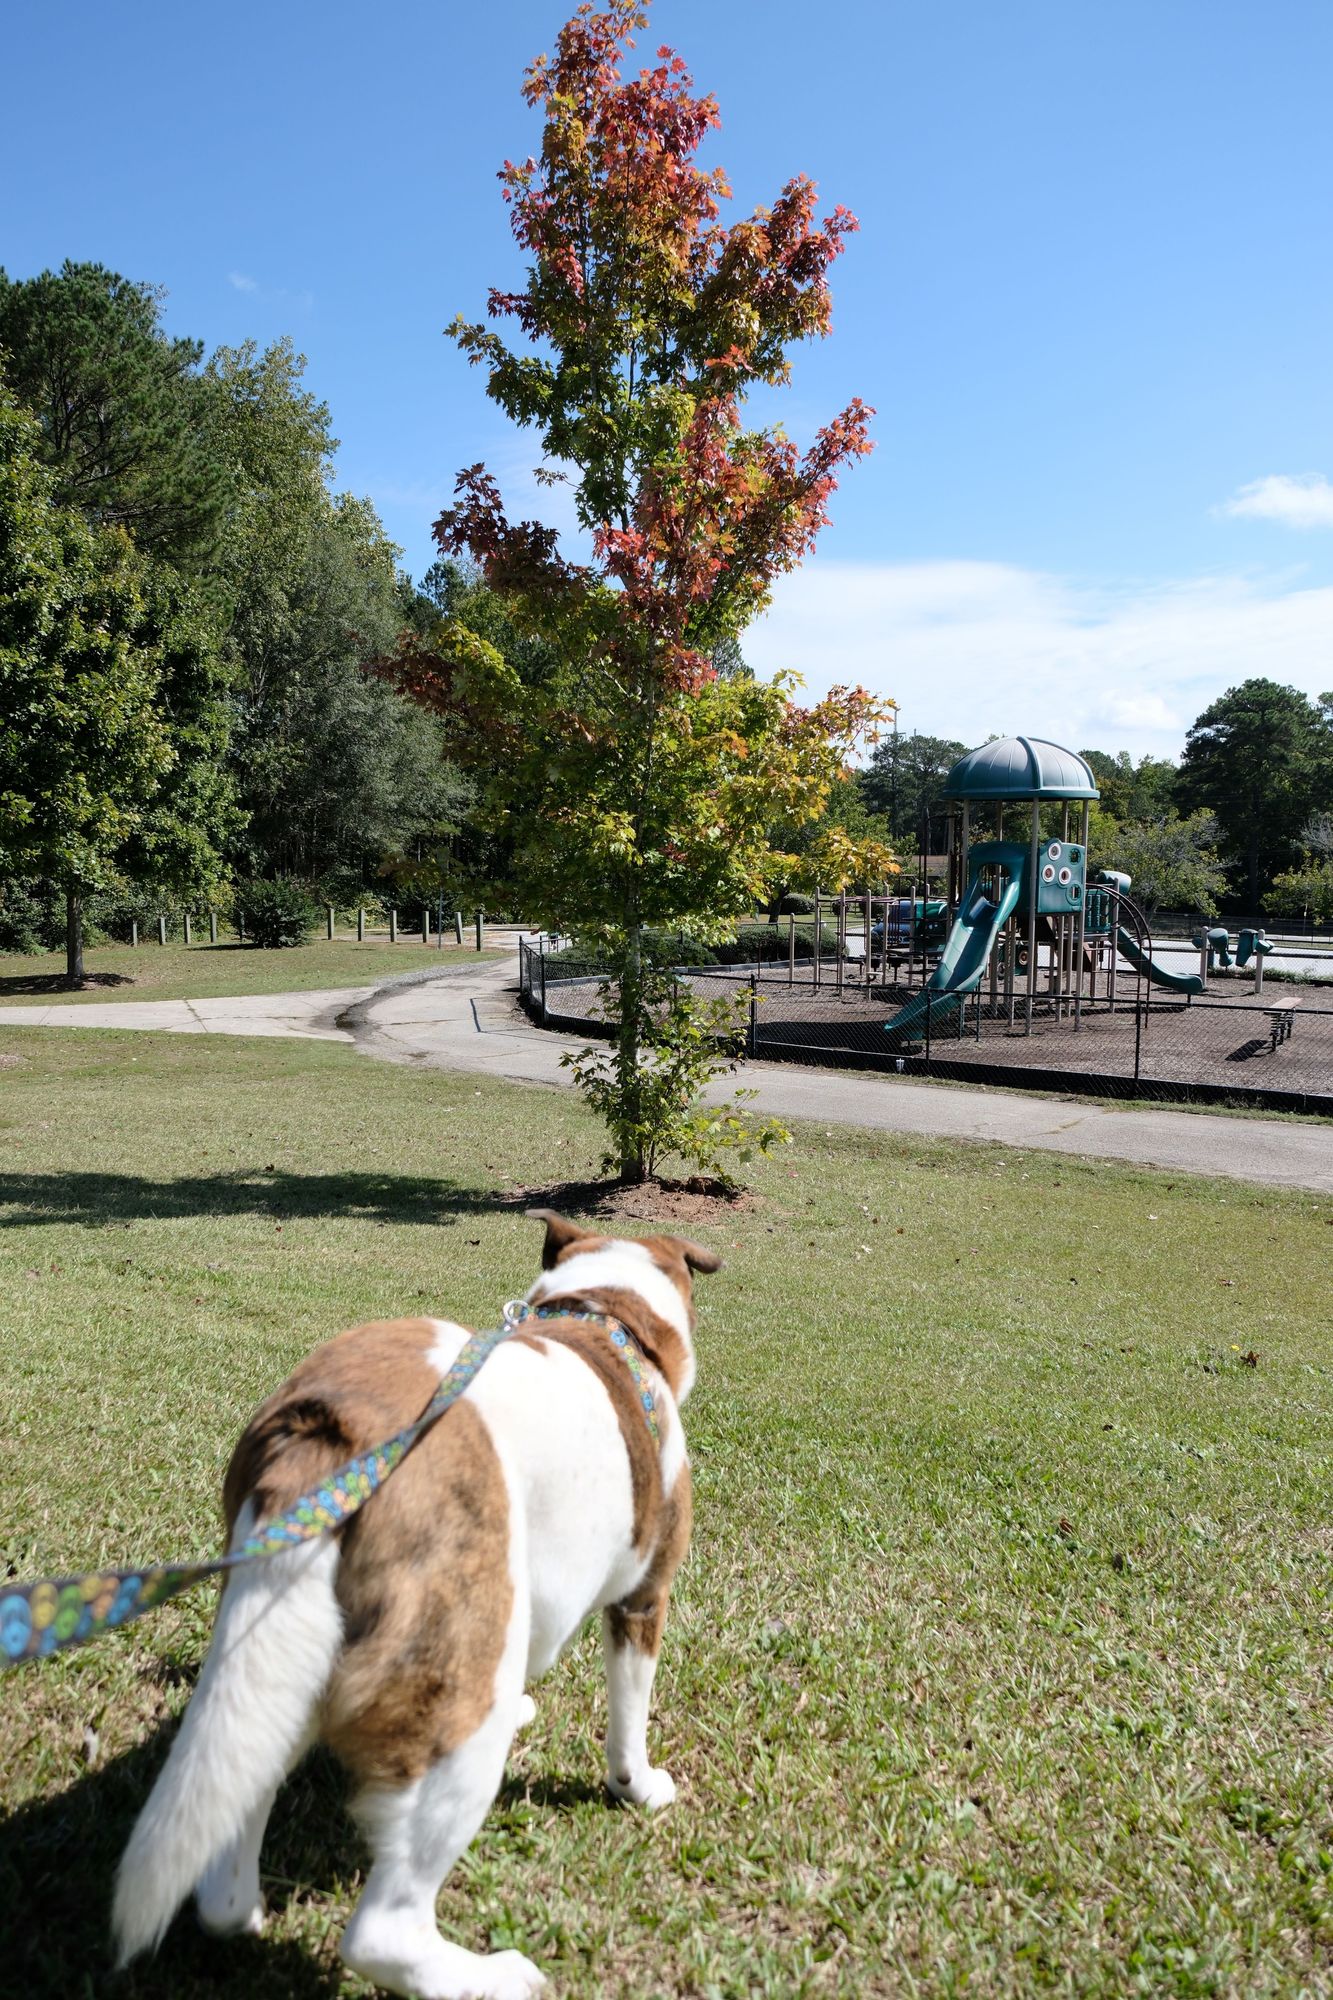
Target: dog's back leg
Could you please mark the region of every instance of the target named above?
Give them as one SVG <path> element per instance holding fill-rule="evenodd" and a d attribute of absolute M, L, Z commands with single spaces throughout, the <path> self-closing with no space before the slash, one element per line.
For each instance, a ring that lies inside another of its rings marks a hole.
<path fill-rule="evenodd" d="M 514 1617 L 496 1679 L 495 1700 L 488 1715 L 466 1740 L 430 1766 L 423 1776 L 399 1786 L 373 1781 L 359 1795 L 353 1806 L 375 1858 L 362 1897 L 341 1941 L 341 1957 L 352 1971 L 389 1991 L 427 2000 L 527 2000 L 546 1983 L 536 1967 L 517 1950 L 479 1956 L 440 1937 L 434 1906 L 439 1888 L 480 1827 L 498 1789 L 519 1714 L 526 1649 L 526 1617 Z"/>

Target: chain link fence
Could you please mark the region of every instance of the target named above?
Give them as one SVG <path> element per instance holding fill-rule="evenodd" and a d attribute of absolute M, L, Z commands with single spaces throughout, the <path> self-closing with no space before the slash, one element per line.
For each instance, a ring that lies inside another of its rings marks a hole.
<path fill-rule="evenodd" d="M 1144 981 L 1125 977 L 1116 1001 L 1034 996 L 1032 1031 L 1028 1033 L 1022 995 L 1013 1008 L 985 987 L 969 995 L 931 994 L 919 981 L 895 982 L 879 964 L 828 958 L 798 964 L 676 968 L 677 977 L 702 1000 L 747 994 L 749 1015 L 748 1052 L 757 1059 L 869 1068 L 902 1074 L 1170 1101 L 1198 1101 L 1333 1114 L 1333 993 L 1317 988 L 1304 994 L 1274 983 L 1259 997 L 1216 986 L 1190 1000 L 1159 994 Z M 605 964 L 567 949 L 523 946 L 519 974 L 524 1002 L 534 1019 L 553 1028 L 606 1036 L 614 1026 L 614 1003 L 602 992 Z M 919 995 L 917 1019 L 891 1036 L 885 1026 L 914 993 Z"/>

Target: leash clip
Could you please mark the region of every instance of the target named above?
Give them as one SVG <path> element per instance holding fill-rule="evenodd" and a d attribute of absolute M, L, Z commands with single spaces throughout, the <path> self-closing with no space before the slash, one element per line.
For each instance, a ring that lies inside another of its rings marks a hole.
<path fill-rule="evenodd" d="M 503 1308 L 503 1323 L 506 1330 L 510 1330 L 528 1319 L 532 1313 L 532 1308 L 526 1300 L 515 1299 L 507 1302 Z"/>

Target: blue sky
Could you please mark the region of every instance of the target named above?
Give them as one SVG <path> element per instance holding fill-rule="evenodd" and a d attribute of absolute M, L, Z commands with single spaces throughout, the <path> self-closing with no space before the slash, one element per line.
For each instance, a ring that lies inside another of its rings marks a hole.
<path fill-rule="evenodd" d="M 649 40 L 675 43 L 722 106 L 716 147 L 745 210 L 803 169 L 863 225 L 835 269 L 835 333 L 801 354 L 782 414 L 799 439 L 856 393 L 877 406 L 875 455 L 847 476 L 818 555 L 779 591 L 745 648 L 759 667 L 798 666 L 813 689 L 856 678 L 900 699 L 903 724 L 976 741 L 993 730 L 1173 753 L 1193 715 L 1224 686 L 1261 671 L 1316 692 L 1333 686 L 1333 14 L 1326 0 L 1166 0 L 1091 7 L 1060 0 L 845 0 L 834 10 L 781 0 L 655 0 Z M 0 259 L 15 276 L 85 257 L 168 287 L 168 324 L 212 344 L 293 335 L 342 440 L 338 482 L 372 496 L 415 573 L 430 561 L 429 527 L 460 466 L 485 456 L 523 512 L 548 506 L 529 478 L 537 453 L 502 422 L 441 330 L 516 269 L 494 176 L 502 157 L 531 149 L 537 128 L 517 94 L 523 64 L 551 42 L 564 10 L 543 0 L 491 5 L 236 0 L 223 15 L 145 0 L 114 9 L 86 0 L 10 0 L 2 33 L 10 82 L 0 142 Z"/>

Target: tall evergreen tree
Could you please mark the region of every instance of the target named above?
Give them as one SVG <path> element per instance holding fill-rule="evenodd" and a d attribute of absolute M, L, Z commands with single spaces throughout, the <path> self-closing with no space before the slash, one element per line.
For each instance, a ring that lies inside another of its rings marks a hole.
<path fill-rule="evenodd" d="M 1301 831 L 1318 802 L 1321 769 L 1327 756 L 1327 730 L 1315 705 L 1297 689 L 1254 677 L 1229 690 L 1202 713 L 1188 732 L 1178 780 L 1178 797 L 1183 811 L 1210 811 L 1218 823 L 1223 851 L 1236 867 L 1249 915 L 1257 912 L 1271 879 L 1295 859 Z"/>
<path fill-rule="evenodd" d="M 128 530 L 140 551 L 194 571 L 215 553 L 231 497 L 227 469 L 209 420 L 211 402 L 199 372 L 202 343 L 168 335 L 161 324 L 162 291 L 94 264 L 67 261 L 59 272 L 16 281 L 0 270 L 0 342 L 9 381 L 40 426 L 40 454 L 53 473 L 55 501 L 82 513 L 94 524 Z"/>

